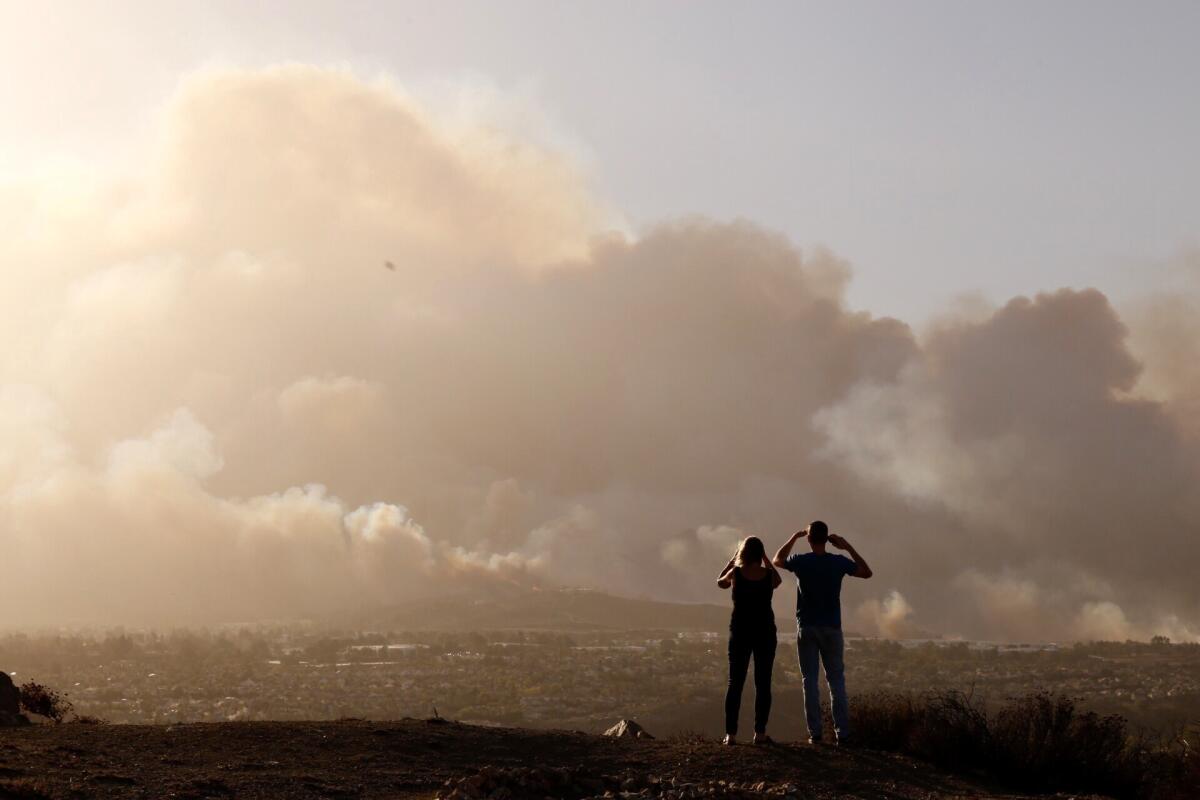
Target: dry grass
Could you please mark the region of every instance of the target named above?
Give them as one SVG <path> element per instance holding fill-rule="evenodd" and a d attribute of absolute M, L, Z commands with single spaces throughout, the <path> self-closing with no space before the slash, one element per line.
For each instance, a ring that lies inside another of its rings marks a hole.
<path fill-rule="evenodd" d="M 0 779 L 0 800 L 50 800 L 50 797 L 37 782 L 24 779 L 16 779 L 12 780 Z"/>
<path fill-rule="evenodd" d="M 852 704 L 852 725 L 857 740 L 868 747 L 906 753 L 959 772 L 983 773 L 1012 788 L 1037 792 L 1091 792 L 1135 800 L 1169 800 L 1200 797 L 1200 756 L 1193 740 L 1184 735 L 1168 741 L 1133 735 L 1122 716 L 1102 716 L 1078 708 L 1074 698 L 1042 692 L 1011 699 L 991 712 L 980 699 L 958 692 L 942 692 L 918 696 L 892 693 L 877 693 L 859 697 Z"/>

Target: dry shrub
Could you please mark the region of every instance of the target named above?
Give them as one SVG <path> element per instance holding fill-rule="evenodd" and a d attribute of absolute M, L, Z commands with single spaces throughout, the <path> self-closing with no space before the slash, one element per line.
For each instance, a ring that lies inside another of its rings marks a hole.
<path fill-rule="evenodd" d="M 1185 728 L 1174 737 L 1169 746 L 1149 755 L 1150 767 L 1158 778 L 1146 794 L 1154 800 L 1194 800 L 1200 796 L 1200 721 Z"/>
<path fill-rule="evenodd" d="M 910 732 L 909 747 L 912 754 L 942 766 L 953 768 L 965 766 L 969 769 L 985 766 L 992 743 L 987 716 L 982 707 L 972 696 L 955 690 L 927 695 L 922 701 L 917 719 L 919 724 Z"/>
<path fill-rule="evenodd" d="M 1013 788 L 1038 792 L 1092 792 L 1134 800 L 1193 800 L 1200 796 L 1200 730 L 1191 730 L 1169 741 L 1133 736 L 1124 718 L 1080 710 L 1072 698 L 1040 692 L 1009 700 L 992 713 L 971 696 L 958 692 L 941 692 L 918 696 L 893 693 L 873 693 L 855 698 L 851 705 L 851 726 L 856 740 L 868 747 L 906 753 L 959 772 L 984 773 Z"/>
<path fill-rule="evenodd" d="M 909 752 L 910 736 L 917 726 L 917 717 L 920 712 L 919 704 L 908 694 L 881 691 L 856 696 L 851 704 L 851 729 L 855 737 L 862 745 L 879 750 Z"/>
<path fill-rule="evenodd" d="M 1042 790 L 1094 791 L 1123 796 L 1136 796 L 1145 770 L 1142 747 L 1130 737 L 1125 719 L 1116 715 L 1102 717 L 1093 712 L 1081 712 L 1072 698 L 1041 692 L 1010 700 L 991 720 L 993 760 L 995 767 L 1015 785 Z"/>
<path fill-rule="evenodd" d="M 982 707 L 971 696 L 961 692 L 949 691 L 916 696 L 898 693 L 878 692 L 855 698 L 851 705 L 851 727 L 855 740 L 868 747 L 904 752 L 950 768 L 975 768 L 984 758 L 991 741 L 987 716 Z"/>
<path fill-rule="evenodd" d="M 1190 792 L 1193 797 L 1200 796 L 1200 749 L 1193 745 L 1179 758 L 1181 778 L 1178 782 L 1178 786 L 1185 791 Z M 1180 798 L 1184 795 L 1180 793 Z"/>
<path fill-rule="evenodd" d="M 73 712 L 73 704 L 63 695 L 56 691 L 38 683 L 31 681 L 20 686 L 21 705 L 27 712 L 48 718 L 57 723 L 63 722 L 65 718 Z"/>

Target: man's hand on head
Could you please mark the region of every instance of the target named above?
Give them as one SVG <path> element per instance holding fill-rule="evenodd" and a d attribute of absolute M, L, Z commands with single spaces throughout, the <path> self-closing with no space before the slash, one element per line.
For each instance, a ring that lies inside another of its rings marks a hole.
<path fill-rule="evenodd" d="M 829 534 L 829 542 L 839 549 L 845 550 L 848 548 L 848 544 L 844 537 L 836 534 Z"/>

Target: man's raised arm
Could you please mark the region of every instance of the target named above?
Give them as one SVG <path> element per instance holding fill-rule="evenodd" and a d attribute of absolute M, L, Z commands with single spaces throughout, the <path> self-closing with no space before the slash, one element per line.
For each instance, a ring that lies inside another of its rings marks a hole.
<path fill-rule="evenodd" d="M 796 541 L 800 538 L 806 536 L 808 532 L 807 527 L 795 533 L 779 548 L 772 561 L 775 566 L 781 568 L 786 568 L 786 561 Z"/>
<path fill-rule="evenodd" d="M 831 534 L 828 539 L 835 547 L 847 551 L 856 565 L 856 570 L 851 576 L 866 579 L 872 577 L 873 572 L 867 563 L 851 545 L 842 536 Z"/>

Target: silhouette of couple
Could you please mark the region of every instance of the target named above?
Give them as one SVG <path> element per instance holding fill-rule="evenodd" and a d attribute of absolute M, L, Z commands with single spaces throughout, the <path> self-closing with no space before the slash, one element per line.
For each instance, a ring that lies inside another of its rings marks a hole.
<path fill-rule="evenodd" d="M 783 582 L 776 567 L 794 573 L 797 583 L 798 657 L 803 680 L 805 712 L 810 744 L 822 741 L 822 720 L 818 687 L 819 666 L 823 666 L 830 689 L 834 732 L 839 745 L 849 742 L 848 705 L 844 674 L 844 642 L 841 626 L 840 595 L 843 577 L 871 578 L 872 571 L 865 561 L 843 537 L 829 534 L 826 523 L 816 521 L 791 536 L 778 550 L 773 559 L 768 559 L 761 539 L 751 536 L 739 543 L 734 556 L 722 570 L 716 582 L 721 589 L 732 588 L 733 608 L 728 649 L 729 681 L 725 702 L 725 744 L 735 744 L 742 692 L 752 656 L 754 663 L 755 705 L 754 744 L 770 743 L 766 730 L 771 704 L 771 677 L 777 642 L 771 595 Z M 798 539 L 807 537 L 812 552 L 797 555 L 791 552 Z M 847 552 L 851 558 L 826 552 L 827 543 Z"/>

